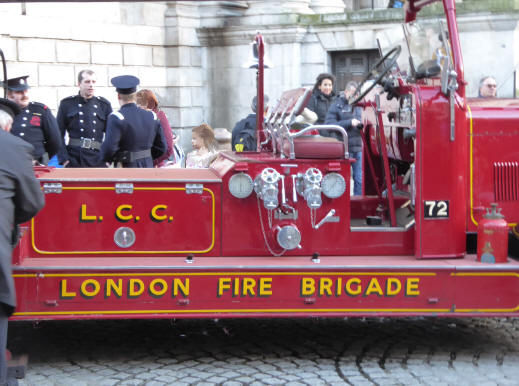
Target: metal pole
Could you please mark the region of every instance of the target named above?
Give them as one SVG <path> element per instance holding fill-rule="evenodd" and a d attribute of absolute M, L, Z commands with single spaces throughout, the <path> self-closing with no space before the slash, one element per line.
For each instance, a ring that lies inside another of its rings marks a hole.
<path fill-rule="evenodd" d="M 517 95 L 517 70 L 514 70 L 513 75 L 513 98 L 515 99 Z"/>
<path fill-rule="evenodd" d="M 263 127 L 264 121 L 264 44 L 262 35 L 258 33 L 256 36 L 256 41 L 258 48 L 258 60 L 257 83 L 257 98 L 256 121 L 257 151 L 260 151 L 260 144 L 265 139 L 261 137 L 261 133 L 264 135 Z"/>
<path fill-rule="evenodd" d="M 6 62 L 4 54 L 2 50 L 0 48 L 0 55 L 2 60 L 3 72 L 3 82 L 4 94 L 4 98 L 6 98 L 7 94 L 7 75 Z"/>

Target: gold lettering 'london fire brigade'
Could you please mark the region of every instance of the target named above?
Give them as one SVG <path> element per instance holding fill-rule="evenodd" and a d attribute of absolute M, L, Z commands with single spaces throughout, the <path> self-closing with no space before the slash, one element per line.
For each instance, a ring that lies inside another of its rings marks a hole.
<path fill-rule="evenodd" d="M 96 297 L 113 298 L 126 298 L 133 299 L 148 296 L 155 298 L 185 296 L 190 296 L 192 291 L 204 291 L 204 288 L 192 288 L 190 278 L 164 278 L 159 277 L 146 280 L 138 278 L 86 278 L 73 282 L 69 279 L 61 279 L 60 284 L 60 299 L 73 299 L 79 297 L 86 299 L 92 299 Z M 385 278 L 337 277 L 323 277 L 317 278 L 301 277 L 299 281 L 299 296 L 303 297 L 310 296 L 327 297 L 332 296 L 367 297 L 371 296 L 384 297 L 392 297 L 396 296 L 415 297 L 420 295 L 419 285 L 421 278 L 413 277 L 404 278 L 390 277 Z M 214 292 L 215 298 L 220 298 L 225 296 L 240 297 L 268 297 L 274 295 L 273 277 L 242 277 L 238 278 L 224 277 L 217 277 Z"/>

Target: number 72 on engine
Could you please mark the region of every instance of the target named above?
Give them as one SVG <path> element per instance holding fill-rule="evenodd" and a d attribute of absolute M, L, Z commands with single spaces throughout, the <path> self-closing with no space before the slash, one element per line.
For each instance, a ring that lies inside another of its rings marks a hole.
<path fill-rule="evenodd" d="M 424 219 L 434 219 L 449 218 L 449 200 L 424 200 Z"/>

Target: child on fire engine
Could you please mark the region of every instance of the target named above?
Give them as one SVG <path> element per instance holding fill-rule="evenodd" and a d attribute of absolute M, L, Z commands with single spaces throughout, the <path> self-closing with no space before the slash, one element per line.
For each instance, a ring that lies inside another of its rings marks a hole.
<path fill-rule="evenodd" d="M 214 131 L 208 124 L 204 123 L 192 129 L 192 144 L 193 150 L 187 154 L 186 161 L 186 168 L 207 168 L 217 156 L 218 152 L 217 148 L 218 144 L 215 138 Z"/>

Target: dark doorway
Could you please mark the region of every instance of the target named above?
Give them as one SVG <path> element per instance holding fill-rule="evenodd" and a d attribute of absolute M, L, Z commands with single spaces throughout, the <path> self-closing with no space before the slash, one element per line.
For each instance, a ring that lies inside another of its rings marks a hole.
<path fill-rule="evenodd" d="M 379 51 L 375 49 L 370 50 L 335 51 L 331 53 L 332 65 L 332 73 L 336 76 L 337 82 L 335 90 L 338 94 L 343 91 L 347 83 L 352 80 L 359 82 L 363 79 L 365 75 L 376 62 L 379 58 Z"/>

